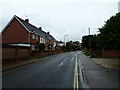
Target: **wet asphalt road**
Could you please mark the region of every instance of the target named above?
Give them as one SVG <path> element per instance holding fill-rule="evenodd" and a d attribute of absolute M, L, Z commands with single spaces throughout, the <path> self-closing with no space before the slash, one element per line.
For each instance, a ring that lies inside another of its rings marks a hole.
<path fill-rule="evenodd" d="M 75 59 L 77 52 L 69 52 L 67 53 L 63 53 L 55 55 L 48 57 L 41 61 L 36 63 L 19 68 L 7 73 L 2 76 L 2 84 L 3 88 L 73 88 L 74 86 L 74 75 L 75 63 Z"/>

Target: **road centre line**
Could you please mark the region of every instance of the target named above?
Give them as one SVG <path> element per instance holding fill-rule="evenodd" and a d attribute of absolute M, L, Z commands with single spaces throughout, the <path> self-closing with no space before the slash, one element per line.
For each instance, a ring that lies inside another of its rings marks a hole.
<path fill-rule="evenodd" d="M 64 62 L 69 58 L 67 58 L 62 62 Z"/>
<path fill-rule="evenodd" d="M 62 66 L 65 61 L 69 59 L 71 59 L 72 62 L 74 58 L 74 57 L 70 58 L 66 58 L 59 64 L 56 66 Z"/>
<path fill-rule="evenodd" d="M 61 63 L 56 66 L 62 66 L 63 64 L 68 58 L 65 58 Z"/>
<path fill-rule="evenodd" d="M 62 66 L 63 65 L 62 61 L 58 66 Z"/>

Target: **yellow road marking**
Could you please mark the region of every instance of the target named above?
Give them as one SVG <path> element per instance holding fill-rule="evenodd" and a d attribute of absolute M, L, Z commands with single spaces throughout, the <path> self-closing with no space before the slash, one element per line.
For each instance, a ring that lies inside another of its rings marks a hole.
<path fill-rule="evenodd" d="M 78 90 L 79 89 L 78 80 L 78 67 L 77 58 L 77 54 L 76 56 L 76 60 L 75 64 L 75 68 L 74 72 L 75 70 L 74 75 L 74 90 Z"/>

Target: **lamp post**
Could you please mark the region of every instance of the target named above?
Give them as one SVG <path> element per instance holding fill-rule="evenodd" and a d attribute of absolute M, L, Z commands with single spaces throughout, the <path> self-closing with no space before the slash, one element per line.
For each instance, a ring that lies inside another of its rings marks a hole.
<path fill-rule="evenodd" d="M 66 45 L 65 41 L 65 37 L 69 35 L 64 35 L 64 45 Z"/>

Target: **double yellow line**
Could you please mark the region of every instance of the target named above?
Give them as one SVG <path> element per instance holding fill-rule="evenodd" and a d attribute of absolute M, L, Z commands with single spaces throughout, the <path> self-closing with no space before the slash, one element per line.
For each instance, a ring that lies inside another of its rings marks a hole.
<path fill-rule="evenodd" d="M 77 54 L 76 56 L 76 60 L 75 64 L 74 77 L 74 90 L 79 90 L 78 77 L 78 67 L 77 58 Z"/>

